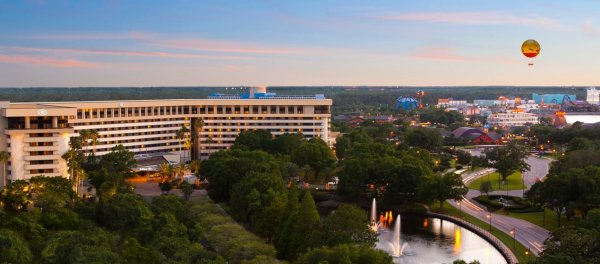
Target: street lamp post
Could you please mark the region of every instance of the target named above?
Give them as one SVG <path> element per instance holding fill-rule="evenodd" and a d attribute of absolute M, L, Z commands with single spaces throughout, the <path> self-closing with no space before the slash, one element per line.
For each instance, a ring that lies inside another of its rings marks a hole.
<path fill-rule="evenodd" d="M 462 219 L 462 210 L 461 201 L 458 201 L 457 203 L 459 206 L 460 215 L 460 219 Z"/>
<path fill-rule="evenodd" d="M 525 255 L 528 257 L 528 263 L 530 263 L 531 256 L 530 255 L 530 249 L 529 247 L 527 251 L 525 251 Z"/>
<path fill-rule="evenodd" d="M 513 237 L 513 250 L 516 246 L 516 227 L 513 227 L 513 228 L 510 232 Z"/>
<path fill-rule="evenodd" d="M 491 217 L 491 213 L 487 213 L 486 215 L 486 219 L 487 217 L 489 220 L 489 231 L 491 231 L 492 220 Z"/>

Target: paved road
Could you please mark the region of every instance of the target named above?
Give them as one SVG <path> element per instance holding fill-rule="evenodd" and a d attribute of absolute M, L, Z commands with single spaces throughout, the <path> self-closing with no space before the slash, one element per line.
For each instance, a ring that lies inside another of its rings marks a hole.
<path fill-rule="evenodd" d="M 542 250 L 543 242 L 549 237 L 550 233 L 548 230 L 520 219 L 513 218 L 509 216 L 493 213 L 491 213 L 491 222 L 493 226 L 508 234 L 514 229 L 516 230 L 515 235 L 516 240 L 527 247 L 530 247 L 532 253 L 538 255 Z M 535 157 L 529 157 L 525 160 L 531 167 L 530 171 L 524 173 L 525 184 L 528 188 L 538 180 L 543 179 L 548 172 L 548 168 L 551 161 L 547 159 Z M 472 198 L 479 195 L 479 192 L 475 190 L 470 190 L 466 198 L 462 200 L 459 206 L 455 201 L 449 200 L 448 202 L 455 207 L 461 209 L 463 212 L 476 217 L 486 222 L 489 222 L 488 213 L 485 209 L 474 202 Z M 489 173 L 493 172 L 493 169 L 487 169 L 472 173 L 463 174 L 463 180 L 467 183 L 479 177 L 483 177 Z M 509 191 L 509 195 L 522 196 L 522 189 L 515 191 Z M 500 191 L 501 194 L 506 194 L 506 192 Z M 472 154 L 480 154 L 476 152 Z"/>

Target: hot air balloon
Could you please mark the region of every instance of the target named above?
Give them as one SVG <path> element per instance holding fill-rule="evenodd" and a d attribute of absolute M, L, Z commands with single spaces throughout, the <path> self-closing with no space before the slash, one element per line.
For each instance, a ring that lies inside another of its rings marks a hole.
<path fill-rule="evenodd" d="M 521 47 L 522 54 L 527 57 L 532 59 L 533 58 L 539 55 L 541 49 L 540 45 L 537 41 L 532 39 L 527 39 L 529 40 L 524 41 Z M 533 62 L 531 60 L 528 64 L 529 66 L 533 66 Z"/>

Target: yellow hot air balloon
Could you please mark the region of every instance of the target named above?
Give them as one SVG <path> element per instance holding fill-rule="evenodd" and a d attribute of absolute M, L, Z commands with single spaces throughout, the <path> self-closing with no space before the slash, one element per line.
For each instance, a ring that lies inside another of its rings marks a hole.
<path fill-rule="evenodd" d="M 524 41 L 521 47 L 522 54 L 527 57 L 532 59 L 533 58 L 539 55 L 541 49 L 540 45 L 537 41 L 532 39 L 527 39 L 529 40 Z M 529 66 L 533 66 L 533 62 L 531 60 L 528 64 Z"/>
<path fill-rule="evenodd" d="M 535 57 L 539 54 L 541 49 L 540 45 L 537 41 L 532 39 L 527 39 L 529 40 L 524 41 L 521 47 L 521 52 L 522 50 L 523 55 L 529 58 L 533 58 Z"/>

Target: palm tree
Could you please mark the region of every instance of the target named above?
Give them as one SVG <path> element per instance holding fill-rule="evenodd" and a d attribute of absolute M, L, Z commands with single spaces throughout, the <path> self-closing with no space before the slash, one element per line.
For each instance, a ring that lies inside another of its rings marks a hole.
<path fill-rule="evenodd" d="M 181 178 L 183 178 L 185 171 L 188 167 L 187 165 L 183 163 L 179 163 L 176 167 L 175 165 L 175 171 L 179 174 Z"/>
<path fill-rule="evenodd" d="M 191 157 L 194 159 L 198 159 L 201 157 L 197 157 L 198 151 L 200 149 L 200 143 L 201 143 L 199 139 L 200 133 L 202 131 L 204 124 L 203 120 L 199 118 L 195 118 L 197 119 L 194 119 L 191 134 L 193 144 L 193 148 L 197 151 L 193 151 L 194 155 Z"/>
<path fill-rule="evenodd" d="M 184 139 L 185 139 L 186 134 L 191 131 L 184 125 L 186 124 L 182 124 L 182 126 L 176 133 L 176 137 L 181 141 Z M 179 146 L 180 154 L 180 162 L 182 162 L 182 142 L 180 142 Z"/>
<path fill-rule="evenodd" d="M 173 175 L 175 170 L 174 171 L 174 167 L 171 164 L 167 163 L 163 163 L 161 164 L 160 165 L 160 172 L 163 177 L 166 175 L 168 178 L 172 178 Z"/>
<path fill-rule="evenodd" d="M 3 166 L 3 175 L 2 186 L 0 187 L 4 188 L 5 185 L 6 187 L 6 172 L 7 174 L 6 165 L 7 161 L 10 159 L 10 155 L 8 152 L 4 151 L 0 151 L 0 162 L 2 162 Z"/>
<path fill-rule="evenodd" d="M 212 152 L 212 150 L 210 148 L 211 148 L 211 144 L 214 143 L 214 142 L 211 136 L 209 135 L 207 138 L 206 142 L 209 148 L 208 150 L 210 151 L 208 151 L 209 153 L 209 157 Z"/>
<path fill-rule="evenodd" d="M 188 150 L 191 154 L 192 145 L 191 147 L 192 143 L 190 140 L 191 139 L 186 139 L 184 142 L 184 146 L 187 152 Z"/>
<path fill-rule="evenodd" d="M 97 130 L 89 130 L 88 134 L 88 138 L 90 139 L 93 146 L 93 150 L 92 152 L 93 156 L 95 156 L 96 150 L 96 145 L 98 142 L 99 134 Z"/>
<path fill-rule="evenodd" d="M 194 174 L 196 177 L 196 186 L 199 186 L 200 166 L 200 162 L 197 160 L 191 160 L 188 166 L 189 166 L 189 169 L 194 172 Z"/>
<path fill-rule="evenodd" d="M 88 140 L 90 137 L 91 130 L 85 129 L 80 131 L 79 130 L 80 140 L 81 138 L 82 147 L 83 147 L 87 146 L 88 142 Z"/>

